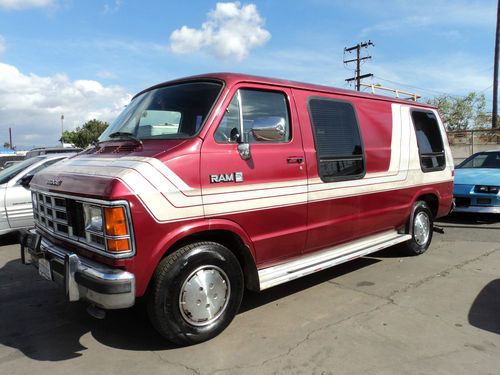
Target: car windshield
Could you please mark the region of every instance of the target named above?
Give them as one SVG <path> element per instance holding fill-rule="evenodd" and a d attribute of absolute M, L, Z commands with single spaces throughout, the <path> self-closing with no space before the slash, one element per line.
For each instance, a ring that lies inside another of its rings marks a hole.
<path fill-rule="evenodd" d="M 484 153 L 479 153 L 472 156 L 460 164 L 457 168 L 489 168 L 500 169 L 500 152 L 488 152 Z"/>
<path fill-rule="evenodd" d="M 99 138 L 99 142 L 121 139 L 175 139 L 192 137 L 200 130 L 220 92 L 222 84 L 214 82 L 190 82 L 161 87 L 148 91 L 134 98 L 131 102 Z"/>
<path fill-rule="evenodd" d="M 38 162 L 44 158 L 36 157 L 33 158 L 27 159 L 21 162 L 1 171 L 0 172 L 0 184 L 5 184 L 22 171 L 32 165 Z"/>

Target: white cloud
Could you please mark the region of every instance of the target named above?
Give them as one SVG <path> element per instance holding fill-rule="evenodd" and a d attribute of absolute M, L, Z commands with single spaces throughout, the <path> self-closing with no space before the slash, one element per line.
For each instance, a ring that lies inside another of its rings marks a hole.
<path fill-rule="evenodd" d="M 117 77 L 118 76 L 114 73 L 110 71 L 106 70 L 100 70 L 102 71 L 98 71 L 96 74 L 99 78 L 106 79 L 116 79 Z"/>
<path fill-rule="evenodd" d="M 41 8 L 50 6 L 54 4 L 54 0 L 0 0 L 0 8 L 8 9 L 13 10 L 21 10 L 31 8 Z"/>
<path fill-rule="evenodd" d="M 393 32 L 400 29 L 406 29 L 421 28 L 426 27 L 433 23 L 432 19 L 427 16 L 411 16 L 402 18 L 386 21 L 381 22 L 369 27 L 362 29 L 361 34 L 362 36 L 366 36 L 374 32 Z"/>
<path fill-rule="evenodd" d="M 14 135 L 14 144 L 23 146 L 40 145 L 56 145 L 61 133 L 60 115 L 65 114 L 65 130 L 72 130 L 86 121 L 95 118 L 104 121 L 112 121 L 129 101 L 131 97 L 123 88 L 115 86 L 103 86 L 100 82 L 89 80 L 71 80 L 64 74 L 43 77 L 32 74 L 25 74 L 21 72 L 14 66 L 0 62 L 0 129 L 12 127 Z"/>
<path fill-rule="evenodd" d="M 374 19 L 382 17 L 387 18 L 387 8 L 391 8 L 390 18 L 374 24 L 361 30 L 361 36 L 366 36 L 373 32 L 391 33 L 396 31 L 401 32 L 415 33 L 415 29 L 452 27 L 455 29 L 467 28 L 471 27 L 476 28 L 480 28 L 491 27 L 495 20 L 496 10 L 496 2 L 486 2 L 478 0 L 423 0 L 411 3 L 403 0 L 385 1 L 385 6 L 381 6 L 378 2 L 368 1 L 358 1 L 352 5 L 357 7 L 362 11 L 372 14 Z"/>
<path fill-rule="evenodd" d="M 4 53 L 5 52 L 7 47 L 6 46 L 5 38 L 1 35 L 0 36 L 0 55 Z"/>
<path fill-rule="evenodd" d="M 116 0 L 112 3 L 107 3 L 104 5 L 103 12 L 105 14 L 110 14 L 115 13 L 119 11 L 123 3 L 123 1 L 121 0 Z"/>
<path fill-rule="evenodd" d="M 183 26 L 179 29 L 174 30 L 170 36 L 170 43 L 171 51 L 177 54 L 183 54 L 195 52 L 204 49 L 218 58 L 240 61 L 247 57 L 252 48 L 264 45 L 270 39 L 271 35 L 264 27 L 264 20 L 260 15 L 255 4 L 246 4 L 242 6 L 240 2 L 229 2 L 225 3 L 217 3 L 215 10 L 210 11 L 207 16 L 207 21 L 203 23 L 199 29 L 191 28 L 187 26 Z"/>
<path fill-rule="evenodd" d="M 387 84 L 392 87 L 396 87 L 404 89 L 406 87 L 426 97 L 431 97 L 443 93 L 450 93 L 456 95 L 464 95 L 472 91 L 482 91 L 491 84 L 491 75 L 488 69 L 478 69 L 478 67 L 484 66 L 484 62 L 477 57 L 460 53 L 458 53 L 444 57 L 435 57 L 432 59 L 424 57 L 401 60 L 397 62 L 387 62 L 380 66 L 375 62 L 370 64 L 371 70 L 375 75 L 373 83 L 378 83 L 378 78 L 394 81 Z"/>

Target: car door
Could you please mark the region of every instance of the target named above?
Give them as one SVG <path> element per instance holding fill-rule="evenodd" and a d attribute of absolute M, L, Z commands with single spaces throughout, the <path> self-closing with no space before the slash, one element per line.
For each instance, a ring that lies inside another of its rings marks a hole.
<path fill-rule="evenodd" d="M 307 179 L 304 154 L 299 124 L 290 90 L 285 88 L 274 88 L 253 84 L 244 84 L 233 88 L 223 104 L 224 109 L 218 118 L 218 126 L 214 126 L 207 134 L 202 147 L 201 168 L 201 182 L 205 215 L 209 217 L 226 219 L 239 224 L 247 233 L 253 242 L 259 267 L 263 266 L 301 253 L 305 245 L 307 220 Z M 244 160 L 238 151 L 238 143 L 233 137 L 236 131 L 243 138 L 247 138 L 250 149 L 250 158 Z M 272 134 L 256 136 L 254 129 L 268 129 L 272 124 L 283 127 L 282 138 L 274 140 Z"/>
<path fill-rule="evenodd" d="M 28 175 L 32 175 L 62 159 L 64 157 L 45 160 L 30 167 L 18 175 L 10 181 L 7 184 L 5 195 L 5 207 L 8 221 L 10 228 L 20 228 L 33 226 L 33 210 L 31 200 L 31 193 L 29 189 L 21 185 L 21 179 Z"/>

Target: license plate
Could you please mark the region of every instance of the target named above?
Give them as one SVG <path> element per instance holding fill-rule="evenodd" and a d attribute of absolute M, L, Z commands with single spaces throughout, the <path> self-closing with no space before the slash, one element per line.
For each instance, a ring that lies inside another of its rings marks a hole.
<path fill-rule="evenodd" d="M 39 258 L 38 266 L 39 274 L 43 277 L 48 280 L 52 280 L 51 270 L 50 263 L 47 259 L 41 258 L 40 260 Z"/>

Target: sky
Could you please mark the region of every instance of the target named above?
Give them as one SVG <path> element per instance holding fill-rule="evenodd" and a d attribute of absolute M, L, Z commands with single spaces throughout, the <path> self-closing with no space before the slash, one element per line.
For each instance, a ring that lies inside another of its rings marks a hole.
<path fill-rule="evenodd" d="M 154 84 L 186 76 L 211 72 L 237 72 L 350 88 L 345 79 L 354 75 L 352 66 L 346 66 L 342 60 L 355 57 L 344 53 L 344 48 L 370 40 L 375 44 L 363 53 L 373 56 L 362 65 L 362 74 L 373 73 L 375 77 L 364 81 L 418 93 L 426 98 L 443 94 L 464 95 L 472 91 L 484 93 L 491 109 L 494 43 L 497 1 L 491 0 L 356 0 L 275 0 L 243 2 L 135 0 L 0 0 L 0 146 L 8 140 L 8 129 L 12 128 L 14 144 L 20 149 L 57 144 L 62 130 L 72 130 L 93 118 L 111 122 L 136 93 Z"/>

